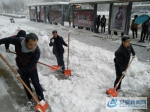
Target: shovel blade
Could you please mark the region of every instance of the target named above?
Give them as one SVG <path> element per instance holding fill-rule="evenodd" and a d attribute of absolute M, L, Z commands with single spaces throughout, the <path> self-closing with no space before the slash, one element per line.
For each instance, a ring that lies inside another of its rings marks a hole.
<path fill-rule="evenodd" d="M 65 70 L 64 73 L 65 76 L 71 76 L 71 70 Z"/>
<path fill-rule="evenodd" d="M 109 88 L 107 91 L 108 94 L 114 97 L 117 97 L 118 96 L 118 92 L 113 88 Z"/>
<path fill-rule="evenodd" d="M 55 65 L 51 67 L 50 67 L 52 71 L 56 71 L 60 69 L 60 66 Z"/>
<path fill-rule="evenodd" d="M 46 102 L 42 100 L 42 101 L 38 103 L 35 107 L 35 109 L 41 112 L 45 112 L 49 106 L 50 105 Z"/>

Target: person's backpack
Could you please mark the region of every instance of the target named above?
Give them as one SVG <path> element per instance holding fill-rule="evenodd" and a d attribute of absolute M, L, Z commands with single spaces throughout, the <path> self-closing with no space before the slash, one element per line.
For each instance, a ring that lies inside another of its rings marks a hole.
<path fill-rule="evenodd" d="M 105 18 L 102 18 L 101 21 L 102 24 L 105 24 Z"/>

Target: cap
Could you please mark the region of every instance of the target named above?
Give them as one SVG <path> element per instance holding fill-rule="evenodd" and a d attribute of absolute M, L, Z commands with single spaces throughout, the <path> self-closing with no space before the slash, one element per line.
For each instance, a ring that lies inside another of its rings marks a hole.
<path fill-rule="evenodd" d="M 17 34 L 16 37 L 25 37 L 26 36 L 26 32 L 24 30 L 20 30 Z"/>

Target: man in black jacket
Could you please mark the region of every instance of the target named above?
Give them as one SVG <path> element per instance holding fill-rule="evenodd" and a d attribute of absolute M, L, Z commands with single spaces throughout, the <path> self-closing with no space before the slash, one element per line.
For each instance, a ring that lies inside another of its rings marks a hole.
<path fill-rule="evenodd" d="M 103 33 L 105 33 L 106 21 L 105 15 L 103 15 L 103 17 L 101 19 L 101 33 L 105 32 Z"/>
<path fill-rule="evenodd" d="M 31 34 L 27 34 L 23 40 L 19 38 L 6 38 L 0 39 L 0 44 L 11 44 L 15 45 L 16 57 L 16 63 L 19 69 L 18 72 L 20 75 L 22 79 L 29 88 L 31 90 L 32 90 L 30 84 L 29 78 L 30 78 L 32 82 L 34 87 L 39 100 L 44 100 L 44 97 L 42 88 L 39 82 L 39 79 L 37 71 L 37 63 L 40 57 L 40 50 L 37 44 L 38 40 L 38 37 L 33 33 L 29 33 Z M 30 110 L 30 107 L 32 103 L 32 97 L 29 92 L 25 89 L 29 101 L 27 102 L 27 106 L 29 106 L 28 110 Z M 9 46 L 6 46 L 6 48 L 7 50 Z"/>
<path fill-rule="evenodd" d="M 50 40 L 50 44 L 49 42 L 50 47 L 53 46 L 53 53 L 56 57 L 58 65 L 62 67 L 62 72 L 64 73 L 65 68 L 64 59 L 63 61 L 63 56 L 64 50 L 63 45 L 66 46 L 67 46 L 67 45 L 61 36 L 57 35 L 57 31 L 55 30 L 52 32 L 53 36 Z"/>
<path fill-rule="evenodd" d="M 27 33 L 23 30 L 19 30 L 17 34 L 18 35 L 14 35 L 9 38 L 25 38 L 26 34 Z M 5 44 L 6 50 L 6 52 L 10 52 L 10 50 L 6 48 L 9 48 L 9 44 L 7 43 Z"/>
<path fill-rule="evenodd" d="M 115 87 L 122 75 L 123 73 L 125 76 L 126 72 L 125 71 L 129 63 L 131 54 L 132 52 L 133 58 L 135 57 L 135 53 L 133 48 L 131 44 L 130 43 L 130 37 L 128 35 L 124 35 L 123 37 L 122 35 L 122 43 L 118 50 L 115 52 L 115 57 L 114 59 L 116 71 L 116 79 L 114 83 L 114 87 Z M 117 90 L 121 89 L 121 81 L 120 84 L 118 86 Z"/>

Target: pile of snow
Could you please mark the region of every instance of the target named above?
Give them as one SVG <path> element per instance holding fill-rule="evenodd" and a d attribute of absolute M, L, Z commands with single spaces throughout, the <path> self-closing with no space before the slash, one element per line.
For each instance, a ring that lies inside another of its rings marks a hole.
<path fill-rule="evenodd" d="M 17 32 L 18 28 L 19 28 L 26 31 L 26 33 L 33 32 L 31 31 L 36 30 L 34 28 L 26 26 L 22 24 L 11 23 L 7 23 L 3 24 L 4 23 L 1 24 L 0 22 L 0 30 L 1 28 L 0 32 L 0 36 L 1 38 L 8 37 L 14 35 L 16 35 L 18 31 Z"/>
<path fill-rule="evenodd" d="M 51 105 L 53 111 L 56 112 L 71 112 L 69 111 L 76 112 L 106 112 L 110 111 L 105 109 L 105 92 L 108 88 L 113 87 L 113 85 L 115 78 L 115 71 L 113 59 L 114 59 L 114 53 L 104 50 L 98 47 L 91 46 L 81 43 L 77 41 L 72 38 L 71 40 L 70 57 L 70 68 L 72 72 L 73 76 L 68 79 L 70 80 L 61 80 L 57 79 L 52 72 L 48 73 L 49 77 L 45 76 L 46 77 L 41 77 L 40 76 L 42 85 L 44 85 L 47 91 L 46 93 L 45 93 Z M 149 81 L 150 79 L 148 76 L 149 75 L 148 71 L 150 71 L 150 67 L 140 62 L 135 58 L 128 71 L 127 74 L 122 83 L 122 89 L 128 91 L 132 91 L 136 90 L 137 93 L 137 91 L 141 92 L 145 86 L 150 87 Z M 115 112 L 119 112 L 119 110 L 115 110 Z M 65 55 L 65 61 L 66 59 L 66 53 Z M 41 55 L 45 55 L 47 54 L 43 54 Z M 129 112 L 129 110 L 125 111 Z"/>
<path fill-rule="evenodd" d="M 76 40 L 71 35 L 70 46 L 70 60 L 69 69 L 71 69 L 73 76 L 69 77 L 69 79 L 60 79 L 55 76 L 59 73 L 50 71 L 50 69 L 44 66 L 40 65 L 38 67 L 39 72 L 40 82 L 46 90 L 44 94 L 51 107 L 53 112 L 120 112 L 120 110 L 107 110 L 105 106 L 106 101 L 105 98 L 105 93 L 108 88 L 112 87 L 115 79 L 115 69 L 113 60 L 114 58 L 114 53 L 103 49 L 85 44 L 80 42 Z M 123 80 L 122 85 L 122 89 L 128 91 L 135 90 L 140 92 L 146 86 L 150 88 L 149 80 L 150 80 L 149 74 L 150 68 L 149 66 L 140 62 L 135 58 L 133 62 L 129 68 L 127 72 L 127 76 Z M 38 42 L 41 52 L 41 56 L 40 61 L 50 64 L 56 63 L 56 59 L 52 53 L 52 48 L 49 47 L 49 41 L 50 37 L 46 35 L 49 32 L 43 31 L 34 30 L 29 27 L 23 25 L 19 28 L 23 29 L 33 31 L 39 36 L 39 42 Z M 14 27 L 18 28 L 18 24 L 12 24 L 14 25 L 8 24 L 1 27 L 0 34 L 4 37 L 14 33 L 16 29 Z M 64 60 L 66 65 L 67 55 L 67 49 L 68 48 L 64 47 L 66 52 L 64 55 Z M 124 110 L 124 112 L 133 112 L 133 110 Z M 5 32 L 3 35 L 3 30 Z"/>

